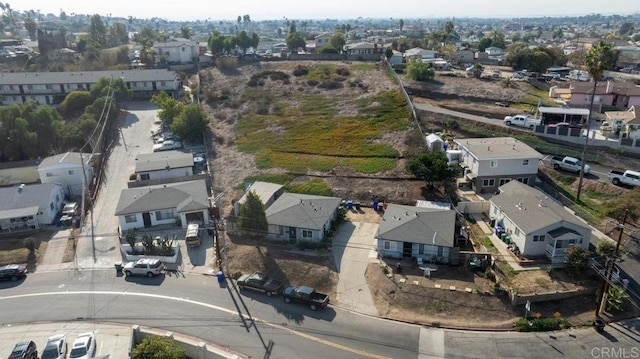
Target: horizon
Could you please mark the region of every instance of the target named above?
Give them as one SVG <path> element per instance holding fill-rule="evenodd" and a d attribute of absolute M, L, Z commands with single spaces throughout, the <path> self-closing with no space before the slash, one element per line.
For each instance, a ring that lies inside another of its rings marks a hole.
<path fill-rule="evenodd" d="M 205 2 L 197 1 L 188 7 L 181 3 L 163 0 L 156 1 L 152 7 L 145 3 L 115 0 L 106 3 L 80 2 L 69 0 L 54 2 L 42 0 L 20 0 L 19 5 L 11 5 L 12 9 L 22 12 L 33 10 L 44 15 L 51 14 L 59 16 L 61 9 L 68 15 L 75 14 L 91 15 L 96 14 L 105 17 L 148 19 L 156 18 L 174 22 L 187 21 L 236 21 L 238 16 L 249 15 L 252 21 L 274 21 L 287 19 L 318 20 L 385 19 L 407 20 L 456 18 L 463 19 L 473 19 L 550 18 L 576 17 L 600 14 L 604 16 L 618 15 L 625 16 L 640 14 L 640 9 L 631 2 L 615 5 L 615 9 L 609 4 L 593 0 L 582 1 L 580 5 L 560 3 L 548 0 L 537 1 L 535 10 L 528 2 L 522 1 L 494 0 L 490 5 L 469 0 L 460 0 L 454 8 L 445 3 L 430 4 L 422 16 L 415 16 L 418 11 L 406 10 L 427 8 L 420 0 L 405 0 L 401 7 L 393 3 L 381 3 L 374 6 L 362 0 L 353 0 L 347 3 L 334 0 L 324 1 L 319 9 L 316 2 L 299 2 L 292 6 L 290 2 L 283 0 L 273 0 L 267 3 L 256 0 L 247 0 L 242 3 L 229 3 L 208 7 Z M 195 7 L 201 9 L 195 12 L 189 10 Z M 466 13 L 461 14 L 459 9 L 464 9 Z"/>

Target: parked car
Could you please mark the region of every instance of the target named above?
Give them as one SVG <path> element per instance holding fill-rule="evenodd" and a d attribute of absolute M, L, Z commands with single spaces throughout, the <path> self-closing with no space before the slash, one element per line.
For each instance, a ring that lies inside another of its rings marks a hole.
<path fill-rule="evenodd" d="M 78 335 L 73 344 L 71 350 L 69 354 L 69 359 L 88 359 L 94 357 L 96 350 L 96 341 L 95 334 L 91 332 L 89 332 Z"/>
<path fill-rule="evenodd" d="M 41 359 L 65 359 L 67 352 L 67 343 L 65 335 L 59 334 L 48 338 L 47 342 L 42 353 Z"/>
<path fill-rule="evenodd" d="M 36 345 L 33 341 L 28 340 L 22 341 L 17 343 L 14 347 L 11 353 L 7 359 L 38 359 L 37 349 Z"/>
<path fill-rule="evenodd" d="M 298 287 L 288 287 L 284 289 L 283 294 L 283 298 L 285 302 L 289 303 L 293 301 L 309 305 L 310 309 L 314 311 L 319 308 L 323 308 L 327 306 L 329 302 L 329 298 L 327 294 L 324 294 L 316 292 L 315 289 L 307 286 L 300 286 Z"/>
<path fill-rule="evenodd" d="M 618 185 L 623 184 L 636 187 L 640 185 L 640 172 L 637 171 L 627 170 L 623 172 L 621 171 L 613 170 L 609 173 L 608 177 L 614 185 Z"/>
<path fill-rule="evenodd" d="M 526 115 L 518 115 L 514 116 L 506 116 L 503 121 L 508 127 L 513 125 L 527 128 L 532 129 L 536 126 L 541 124 L 541 120 L 528 118 Z"/>
<path fill-rule="evenodd" d="M 178 142 L 171 140 L 167 140 L 160 143 L 154 144 L 152 150 L 153 148 L 153 152 L 155 152 L 171 150 L 182 148 L 182 142 Z"/>
<path fill-rule="evenodd" d="M 283 283 L 279 281 L 271 279 L 266 275 L 260 272 L 256 272 L 249 275 L 243 275 L 237 279 L 237 284 L 240 290 L 249 289 L 259 291 L 265 293 L 267 296 L 278 295 L 282 289 Z"/>
<path fill-rule="evenodd" d="M 70 202 L 72 203 L 68 203 L 63 207 L 62 214 L 62 215 L 75 216 L 78 210 L 78 204 L 75 202 Z"/>
<path fill-rule="evenodd" d="M 25 267 L 17 264 L 8 264 L 0 268 L 0 280 L 5 281 L 10 280 L 14 282 L 21 278 L 25 277 L 27 271 Z"/>
<path fill-rule="evenodd" d="M 583 128 L 579 125 L 571 124 L 572 123 L 566 122 L 561 122 L 557 123 L 548 125 L 549 128 Z"/>
<path fill-rule="evenodd" d="M 192 223 L 188 224 L 187 229 L 185 236 L 185 244 L 189 247 L 195 247 L 200 246 L 201 242 L 200 235 L 199 224 Z"/>
<path fill-rule="evenodd" d="M 580 160 L 576 158 L 568 156 L 563 157 L 561 156 L 547 156 L 542 159 L 543 164 L 549 165 L 556 170 L 562 169 L 567 171 L 579 173 L 582 169 L 582 164 Z M 590 167 L 587 163 L 584 166 L 584 174 L 588 174 L 590 171 Z"/>
<path fill-rule="evenodd" d="M 124 266 L 124 271 L 127 276 L 135 276 L 133 275 L 152 277 L 160 274 L 164 271 L 165 267 L 162 262 L 158 259 L 147 258 L 143 258 L 133 262 L 129 262 Z"/>

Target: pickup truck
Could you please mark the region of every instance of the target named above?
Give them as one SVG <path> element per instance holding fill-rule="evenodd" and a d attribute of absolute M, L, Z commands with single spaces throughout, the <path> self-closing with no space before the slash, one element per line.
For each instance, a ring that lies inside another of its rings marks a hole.
<path fill-rule="evenodd" d="M 556 170 L 562 169 L 568 171 L 578 173 L 582 170 L 582 165 L 580 160 L 576 158 L 567 156 L 564 157 L 560 156 L 547 156 L 543 159 L 543 163 L 548 163 Z M 584 174 L 588 174 L 590 171 L 590 167 L 587 163 L 584 166 Z"/>
<path fill-rule="evenodd" d="M 284 283 L 272 279 L 260 272 L 256 272 L 249 275 L 243 275 L 237 279 L 237 284 L 240 290 L 249 289 L 259 291 L 265 293 L 267 296 L 278 295 L 282 289 Z"/>
<path fill-rule="evenodd" d="M 640 172 L 635 171 L 627 170 L 623 172 L 621 171 L 613 170 L 609 173 L 608 177 L 614 185 L 618 185 L 623 184 L 631 186 L 640 186 Z"/>
<path fill-rule="evenodd" d="M 504 119 L 504 123 L 509 126 L 515 125 L 516 126 L 525 127 L 531 129 L 541 124 L 541 120 L 533 119 L 528 118 L 526 115 L 518 115 L 514 116 L 506 116 Z"/>
<path fill-rule="evenodd" d="M 319 308 L 323 308 L 327 306 L 329 302 L 329 298 L 328 295 L 316 292 L 315 289 L 307 286 L 301 286 L 297 287 L 288 287 L 284 289 L 283 293 L 283 297 L 285 302 L 289 303 L 293 301 L 309 305 L 311 310 L 315 310 Z"/>

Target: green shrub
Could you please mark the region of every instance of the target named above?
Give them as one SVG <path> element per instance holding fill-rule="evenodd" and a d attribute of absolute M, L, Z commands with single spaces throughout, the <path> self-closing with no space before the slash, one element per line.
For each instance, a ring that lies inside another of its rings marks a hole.
<path fill-rule="evenodd" d="M 309 72 L 309 71 L 307 67 L 302 65 L 297 65 L 294 69 L 293 71 L 293 75 L 297 77 L 303 76 L 308 74 Z"/>
<path fill-rule="evenodd" d="M 514 326 L 517 331 L 524 332 L 529 332 L 550 331 L 568 328 L 570 326 L 569 322 L 565 319 L 561 318 L 534 318 L 531 317 L 527 318 L 521 318 L 514 323 Z"/>

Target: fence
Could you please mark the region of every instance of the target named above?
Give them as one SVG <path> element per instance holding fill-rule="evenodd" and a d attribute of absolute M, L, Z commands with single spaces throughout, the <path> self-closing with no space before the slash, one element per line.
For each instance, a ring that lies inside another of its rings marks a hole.
<path fill-rule="evenodd" d="M 421 127 L 416 114 L 416 111 L 410 98 L 403 84 L 401 79 L 393 69 L 390 63 L 386 61 L 384 61 L 387 67 L 387 69 L 393 76 L 399 85 L 402 93 L 407 103 L 410 108 L 416 127 L 422 135 L 426 135 Z"/>
<path fill-rule="evenodd" d="M 456 208 L 459 213 L 468 214 L 485 214 L 489 212 L 490 206 L 490 201 L 483 201 L 481 202 L 459 202 Z"/>

